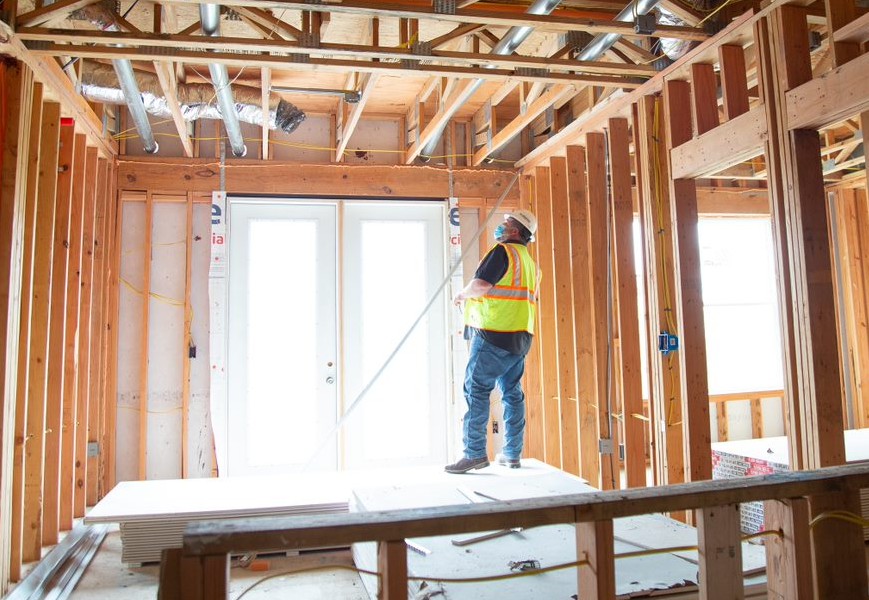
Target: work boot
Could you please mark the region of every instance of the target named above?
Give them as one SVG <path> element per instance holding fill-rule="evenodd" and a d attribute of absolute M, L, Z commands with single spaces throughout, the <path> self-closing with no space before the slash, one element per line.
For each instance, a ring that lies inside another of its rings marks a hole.
<path fill-rule="evenodd" d="M 521 466 L 519 458 L 509 458 L 501 454 L 497 454 L 497 463 L 502 466 L 515 469 Z"/>
<path fill-rule="evenodd" d="M 471 470 L 481 469 L 489 466 L 489 460 L 486 456 L 479 458 L 463 458 L 455 463 L 445 466 L 444 470 L 448 473 L 457 474 L 465 473 Z"/>

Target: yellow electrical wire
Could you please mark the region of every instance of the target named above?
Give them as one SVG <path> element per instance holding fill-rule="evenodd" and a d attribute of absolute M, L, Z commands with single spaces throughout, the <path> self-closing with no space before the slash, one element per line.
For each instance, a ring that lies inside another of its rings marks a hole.
<path fill-rule="evenodd" d="M 172 306 L 185 306 L 185 302 L 181 301 L 153 292 L 149 292 L 150 297 Z M 132 291 L 140 296 L 144 295 L 143 291 L 137 288 L 123 277 L 119 277 L 120 282 Z"/>
<path fill-rule="evenodd" d="M 839 520 L 854 524 L 863 527 L 869 527 L 869 520 L 850 511 L 842 510 L 824 511 L 811 520 L 809 525 L 813 528 L 821 522 L 830 519 Z"/>

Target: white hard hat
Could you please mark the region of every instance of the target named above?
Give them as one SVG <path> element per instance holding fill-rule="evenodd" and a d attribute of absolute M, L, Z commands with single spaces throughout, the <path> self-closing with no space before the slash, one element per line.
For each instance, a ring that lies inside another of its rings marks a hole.
<path fill-rule="evenodd" d="M 533 235 L 536 233 L 537 227 L 537 217 L 531 212 L 525 209 L 521 209 L 510 213 L 506 216 L 515 220 L 520 223 Z"/>

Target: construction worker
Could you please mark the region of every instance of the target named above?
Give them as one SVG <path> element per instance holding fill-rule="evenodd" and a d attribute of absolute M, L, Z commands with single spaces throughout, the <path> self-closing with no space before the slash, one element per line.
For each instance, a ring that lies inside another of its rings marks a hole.
<path fill-rule="evenodd" d="M 524 394 L 521 385 L 525 362 L 533 338 L 539 275 L 537 267 L 526 247 L 536 233 L 537 219 L 529 210 L 518 210 L 507 215 L 494 234 L 497 244 L 493 246 L 479 264 L 473 278 L 453 300 L 456 305 L 464 304 L 465 338 L 469 340 L 469 354 L 464 383 L 464 393 L 468 408 L 463 421 L 464 455 L 458 462 L 445 466 L 447 473 L 464 473 L 489 466 L 486 447 L 486 430 L 489 416 L 490 394 L 496 384 L 501 388 L 505 428 L 504 447 L 498 457 L 499 464 L 512 468 L 520 468 L 520 457 L 523 447 L 525 420 Z"/>

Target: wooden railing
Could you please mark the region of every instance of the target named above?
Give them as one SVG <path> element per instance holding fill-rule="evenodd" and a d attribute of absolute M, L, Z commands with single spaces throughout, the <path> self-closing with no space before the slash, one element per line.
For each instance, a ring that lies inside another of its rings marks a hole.
<path fill-rule="evenodd" d="M 827 510 L 852 505 L 858 489 L 869 486 L 869 464 L 850 465 L 732 480 L 705 481 L 663 487 L 589 493 L 504 502 L 394 511 L 255 519 L 239 519 L 191 523 L 185 533 L 183 550 L 161 566 L 160 599 L 211 600 L 227 598 L 230 555 L 266 551 L 342 546 L 369 541 L 378 542 L 379 597 L 388 600 L 406 599 L 408 592 L 406 538 L 410 538 L 569 523 L 576 525 L 577 580 L 580 599 L 615 599 L 614 519 L 637 515 L 694 509 L 698 528 L 699 582 L 704 599 L 741 598 L 743 583 L 738 503 L 766 500 L 766 529 L 782 531 L 782 535 L 767 539 L 768 588 L 770 598 L 811 598 L 813 569 L 846 582 L 861 582 L 860 574 L 847 572 L 847 561 L 837 561 L 835 557 L 814 557 L 824 564 L 811 564 L 809 515 L 814 510 Z M 817 524 L 840 538 L 844 552 L 852 538 L 862 546 L 862 530 L 851 523 L 829 519 Z M 862 590 L 846 597 L 866 597 L 865 582 Z"/>
<path fill-rule="evenodd" d="M 743 392 L 736 393 L 709 395 L 709 402 L 715 405 L 717 416 L 718 441 L 728 441 L 728 403 L 736 401 L 750 401 L 750 411 L 752 438 L 761 438 L 765 435 L 762 408 L 762 400 L 766 398 L 780 398 L 783 423 L 785 418 L 784 394 L 783 390 L 769 390 L 765 391 Z"/>

